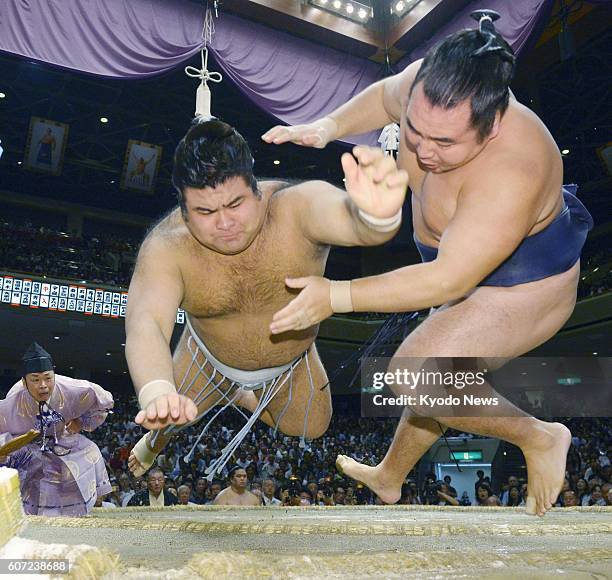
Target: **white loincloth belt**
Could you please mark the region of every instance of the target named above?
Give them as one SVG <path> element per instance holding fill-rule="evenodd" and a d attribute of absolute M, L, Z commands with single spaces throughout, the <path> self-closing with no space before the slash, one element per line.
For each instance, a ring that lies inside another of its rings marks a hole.
<path fill-rule="evenodd" d="M 187 347 L 192 356 L 191 363 L 186 370 L 183 379 L 177 387 L 177 392 L 184 395 L 189 392 L 192 386 L 198 378 L 205 377 L 205 383 L 193 399 L 197 407 L 214 393 L 221 395 L 220 407 L 206 423 L 189 453 L 183 458 L 185 462 L 191 461 L 198 445 L 212 423 L 222 412 L 231 407 L 238 411 L 246 420 L 245 425 L 235 435 L 222 451 L 220 456 L 209 465 L 205 472 L 210 482 L 216 474 L 221 472 L 233 454 L 248 434 L 252 426 L 287 382 L 289 383 L 288 400 L 275 422 L 275 433 L 292 400 L 293 382 L 293 372 L 301 362 L 305 361 L 310 389 L 310 394 L 305 415 L 301 443 L 303 448 L 308 421 L 308 418 L 314 395 L 314 384 L 307 354 L 310 348 L 286 365 L 250 371 L 241 370 L 226 365 L 214 357 L 194 330 L 187 315 L 186 322 L 190 335 L 187 341 Z M 234 403 L 241 395 L 240 390 L 262 390 L 261 396 L 257 405 L 250 417 Z M 172 425 L 163 430 L 165 434 L 182 430 L 200 421 L 216 407 L 212 406 L 187 425 L 179 426 Z M 195 364 L 198 369 L 191 381 L 186 380 Z M 231 384 L 225 391 L 220 388 L 227 379 Z M 212 375 L 207 372 L 206 362 L 213 367 Z M 150 445 L 154 446 L 158 431 L 153 435 Z M 200 352 L 204 358 L 203 364 L 197 361 Z M 237 389 L 232 396 L 228 395 L 233 387 Z"/>

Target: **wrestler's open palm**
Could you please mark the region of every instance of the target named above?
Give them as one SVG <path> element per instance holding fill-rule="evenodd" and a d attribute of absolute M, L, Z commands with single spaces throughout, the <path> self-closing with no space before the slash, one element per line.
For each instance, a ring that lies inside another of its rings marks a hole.
<path fill-rule="evenodd" d="M 310 327 L 333 315 L 330 298 L 330 280 L 317 276 L 310 276 L 305 278 L 286 279 L 285 283 L 288 287 L 301 289 L 300 294 L 281 310 L 274 314 L 270 328 L 271 334 L 278 334 L 294 330 L 302 330 Z"/>
<path fill-rule="evenodd" d="M 409 180 L 408 173 L 404 170 L 398 169 L 395 159 L 390 155 L 386 155 L 380 148 L 358 146 L 353 149 L 353 154 L 347 153 L 343 154 L 341 160 L 345 176 L 345 186 L 347 193 L 359 209 L 377 218 L 390 218 L 397 214 L 404 202 Z"/>
<path fill-rule="evenodd" d="M 273 144 L 280 144 L 288 142 L 292 142 L 299 145 L 319 148 L 323 148 L 332 140 L 337 127 L 336 122 L 327 117 L 308 124 L 304 124 L 291 126 L 276 126 L 267 131 L 262 137 L 265 142 Z"/>
<path fill-rule="evenodd" d="M 166 394 L 158 397 L 136 415 L 135 422 L 150 430 L 156 430 L 161 429 L 169 425 L 183 425 L 192 421 L 197 417 L 197 408 L 192 399 L 177 393 Z"/>

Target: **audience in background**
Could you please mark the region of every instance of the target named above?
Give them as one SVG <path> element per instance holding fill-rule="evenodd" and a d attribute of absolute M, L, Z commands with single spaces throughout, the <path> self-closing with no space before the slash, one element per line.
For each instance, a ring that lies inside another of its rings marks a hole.
<path fill-rule="evenodd" d="M 96 283 L 124 287 L 128 285 L 141 237 L 118 233 L 101 233 L 97 230 L 94 235 L 84 234 L 78 237 L 47 225 L 35 225 L 28 221 L 22 222 L 10 217 L 0 221 L 0 270 Z M 591 244 L 586 247 L 581 260 L 582 268 L 578 294 L 579 298 L 599 295 L 612 289 L 612 254 L 604 240 L 602 248 Z M 377 313 L 351 313 L 351 317 L 371 319 L 382 317 Z"/>

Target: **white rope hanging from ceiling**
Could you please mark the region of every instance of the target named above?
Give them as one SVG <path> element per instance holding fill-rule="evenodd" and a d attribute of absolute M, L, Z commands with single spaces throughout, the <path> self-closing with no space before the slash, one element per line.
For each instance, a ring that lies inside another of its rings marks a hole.
<path fill-rule="evenodd" d="M 215 31 L 213 17 L 207 2 L 202 35 L 204 46 L 201 52 L 202 68 L 198 69 L 192 66 L 188 66 L 184 69 L 187 76 L 194 78 L 199 78 L 201 82 L 196 92 L 196 100 L 195 115 L 200 116 L 211 117 L 211 92 L 207 84 L 209 81 L 217 83 L 221 82 L 223 78 L 220 73 L 208 71 L 208 47 L 211 42 Z M 217 1 L 213 1 L 213 8 L 215 12 L 215 17 L 218 17 L 217 8 Z"/>

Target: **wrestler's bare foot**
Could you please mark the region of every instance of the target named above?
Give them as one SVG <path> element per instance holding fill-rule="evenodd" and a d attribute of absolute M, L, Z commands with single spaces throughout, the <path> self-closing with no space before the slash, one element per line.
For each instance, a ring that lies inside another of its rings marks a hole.
<path fill-rule="evenodd" d="M 128 467 L 132 474 L 138 477 L 142 476 L 150 467 L 144 467 L 138 460 L 135 455 L 133 449 L 130 453 L 128 460 Z M 147 448 L 153 451 L 158 455 L 164 448 L 167 442 L 163 437 L 159 436 L 156 439 L 155 443 L 152 448 L 150 442 L 155 432 L 153 431 L 149 431 L 146 436 L 146 442 Z"/>
<path fill-rule="evenodd" d="M 373 467 L 362 464 L 347 456 L 343 455 L 338 455 L 336 465 L 339 470 L 354 479 L 363 483 L 370 489 L 386 504 L 395 504 L 401 497 L 401 483 L 392 482 L 389 478 L 385 477 L 384 471 L 380 465 Z"/>
<path fill-rule="evenodd" d="M 571 441 L 571 433 L 565 426 L 559 423 L 548 423 L 540 422 L 529 442 L 521 447 L 527 463 L 528 489 L 528 497 L 526 503 L 526 514 L 544 516 L 545 512 L 553 506 L 561 489 L 565 477 L 567 454 Z"/>

